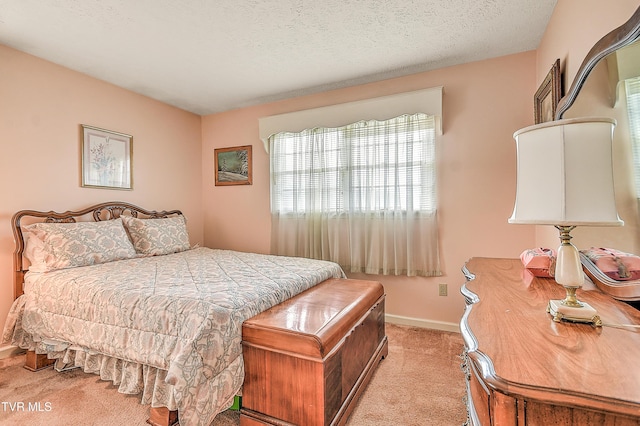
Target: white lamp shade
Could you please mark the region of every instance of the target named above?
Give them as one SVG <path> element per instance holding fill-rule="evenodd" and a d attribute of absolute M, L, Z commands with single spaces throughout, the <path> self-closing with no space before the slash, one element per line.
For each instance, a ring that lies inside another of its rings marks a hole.
<path fill-rule="evenodd" d="M 514 133 L 517 150 L 517 185 L 515 206 L 509 223 L 533 224 L 615 226 L 624 224 L 618 215 L 615 202 L 612 160 L 612 143 L 615 120 L 608 118 L 579 118 L 553 121 L 524 128 Z"/>

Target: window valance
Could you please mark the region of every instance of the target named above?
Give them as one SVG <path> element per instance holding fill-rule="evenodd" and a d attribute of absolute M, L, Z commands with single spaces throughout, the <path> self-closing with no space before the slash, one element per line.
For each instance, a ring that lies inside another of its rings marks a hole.
<path fill-rule="evenodd" d="M 437 134 L 442 135 L 442 100 L 443 86 L 402 93 L 316 108 L 259 118 L 259 135 L 268 153 L 268 139 L 271 135 L 283 132 L 299 132 L 306 129 L 320 127 L 338 127 L 364 120 L 385 120 L 405 114 L 422 113 L 435 117 L 435 125 Z"/>

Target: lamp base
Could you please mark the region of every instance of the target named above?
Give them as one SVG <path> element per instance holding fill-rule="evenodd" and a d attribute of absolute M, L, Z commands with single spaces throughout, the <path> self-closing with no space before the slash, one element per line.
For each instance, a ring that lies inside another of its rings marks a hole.
<path fill-rule="evenodd" d="M 553 316 L 553 320 L 557 322 L 564 320 L 572 322 L 589 323 L 595 326 L 602 326 L 602 321 L 594 308 L 585 302 L 579 302 L 584 306 L 580 307 L 572 307 L 564 305 L 562 300 L 550 300 L 546 311 Z"/>

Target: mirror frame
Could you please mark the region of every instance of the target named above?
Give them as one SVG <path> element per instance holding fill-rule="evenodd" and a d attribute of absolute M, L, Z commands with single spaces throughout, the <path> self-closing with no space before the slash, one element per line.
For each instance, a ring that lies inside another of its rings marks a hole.
<path fill-rule="evenodd" d="M 598 62 L 611 53 L 632 43 L 640 38 L 640 6 L 634 13 L 629 20 L 619 27 L 613 30 L 603 37 L 590 49 L 582 63 L 570 87 L 565 96 L 561 98 L 556 108 L 555 120 L 561 119 L 564 113 L 572 106 L 588 76 Z"/>

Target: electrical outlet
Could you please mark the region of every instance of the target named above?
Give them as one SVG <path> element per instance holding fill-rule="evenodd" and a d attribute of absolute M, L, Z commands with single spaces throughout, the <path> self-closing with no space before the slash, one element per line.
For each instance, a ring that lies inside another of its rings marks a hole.
<path fill-rule="evenodd" d="M 440 284 L 439 285 L 439 296 L 447 296 L 448 292 L 447 284 L 446 283 L 442 283 Z"/>

